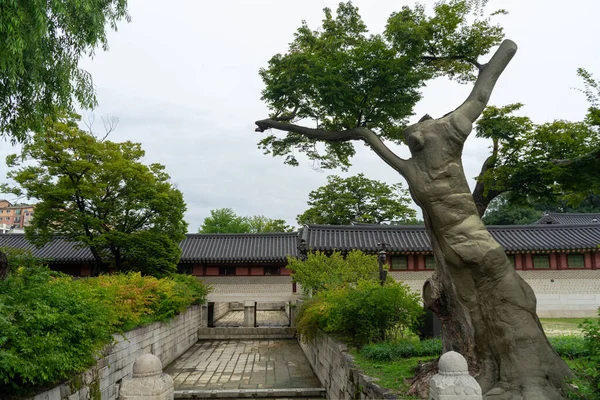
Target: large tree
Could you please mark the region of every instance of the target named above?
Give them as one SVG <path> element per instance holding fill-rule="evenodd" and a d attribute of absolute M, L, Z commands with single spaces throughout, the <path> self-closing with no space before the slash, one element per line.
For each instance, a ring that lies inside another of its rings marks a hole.
<path fill-rule="evenodd" d="M 34 217 L 30 226 L 25 228 L 27 237 L 38 245 L 43 245 L 57 235 L 90 248 L 96 262 L 96 272 L 106 263 L 120 270 L 138 270 L 143 273 L 160 276 L 174 272 L 180 255 L 178 244 L 184 237 L 187 227 L 183 217 L 186 208 L 181 191 L 173 187 L 163 165 L 158 164 L 144 165 L 141 160 L 145 154 L 138 143 L 127 142 L 117 143 L 100 139 L 78 127 L 76 117 L 64 117 L 46 124 L 47 128 L 42 132 L 34 134 L 30 141 L 24 144 L 20 155 L 14 154 L 6 158 L 8 166 L 14 168 L 6 175 L 16 182 L 16 186 L 3 185 L 3 189 L 15 194 L 37 199 Z"/>
<path fill-rule="evenodd" d="M 585 120 L 576 122 L 560 120 L 536 125 L 528 117 L 513 115 L 523 106 L 517 103 L 501 107 L 487 107 L 476 125 L 477 136 L 492 139 L 492 150 L 490 156 L 485 160 L 472 193 L 480 215 L 483 215 L 488 206 L 498 195 L 503 194 L 512 206 L 523 205 L 529 202 L 540 203 L 551 203 L 566 200 L 575 206 L 588 196 L 600 192 L 600 130 L 594 123 L 595 107 L 591 107 Z"/>
<path fill-rule="evenodd" d="M 346 178 L 333 175 L 327 177 L 327 184 L 309 193 L 308 208 L 304 213 L 298 216 L 297 220 L 300 225 L 309 224 L 320 224 L 347 225 L 355 223 L 379 224 L 383 222 L 410 222 L 415 221 L 416 212 L 409 207 L 410 199 L 407 191 L 403 189 L 401 184 L 389 185 L 383 182 L 366 178 L 363 173 Z"/>
<path fill-rule="evenodd" d="M 502 30 L 484 19 L 468 23 L 470 7 L 464 0 L 437 4 L 431 17 L 419 5 L 413 9 L 406 7 L 391 16 L 383 35 L 368 35 L 355 7 L 341 3 L 335 16 L 327 9 L 321 30 L 313 31 L 304 23 L 296 34 L 287 54 L 274 56 L 261 74 L 266 84 L 262 97 L 273 112 L 270 117 L 256 122 L 258 132 L 273 129 L 284 133 L 283 138 L 270 133 L 259 145 L 275 155 L 289 155 L 292 150 L 303 151 L 326 167 L 348 164 L 354 140 L 365 143 L 385 162 L 407 180 L 414 201 L 421 207 L 437 266 L 433 276 L 423 287 L 424 304 L 437 314 L 443 324 L 443 351 L 454 350 L 464 354 L 487 399 L 563 399 L 564 379 L 572 375 L 569 368 L 550 346 L 536 314 L 536 300 L 532 289 L 515 271 L 502 248 L 484 228 L 465 177 L 461 159 L 463 147 L 475 121 L 486 107 L 495 83 L 518 49 L 514 42 L 504 40 L 487 63 L 481 65 L 477 60 L 502 40 Z M 418 90 L 428 78 L 447 75 L 465 80 L 476 78 L 472 91 L 463 103 L 440 118 L 434 119 L 427 115 L 408 128 L 404 124 L 420 95 Z M 386 145 L 386 141 L 407 143 L 411 156 L 408 160 L 399 157 Z M 313 120 L 313 128 L 296 122 L 301 119 Z"/>
<path fill-rule="evenodd" d="M 274 219 L 268 218 L 262 215 L 248 216 L 239 216 L 230 208 L 222 208 L 220 209 L 210 210 L 210 216 L 205 218 L 198 232 L 207 234 L 212 233 L 256 233 L 279 232 L 288 232 L 293 231 L 291 227 L 287 225 L 285 221 L 281 219 Z"/>
<path fill-rule="evenodd" d="M 91 75 L 78 67 L 80 57 L 93 54 L 97 47 L 108 48 L 106 31 L 108 26 L 115 30 L 118 20 L 129 19 L 127 12 L 127 0 L 63 0 L 59 1 L 1 1 L 0 14 L 0 136 L 8 136 L 13 141 L 23 141 L 30 131 L 39 131 L 47 116 L 55 113 L 57 109 L 73 110 L 74 101 L 84 108 L 92 108 L 96 103 Z"/>

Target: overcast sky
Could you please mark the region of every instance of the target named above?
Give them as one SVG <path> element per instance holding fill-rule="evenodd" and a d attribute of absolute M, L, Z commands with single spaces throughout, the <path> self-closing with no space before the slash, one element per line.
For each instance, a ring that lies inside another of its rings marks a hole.
<path fill-rule="evenodd" d="M 145 162 L 165 164 L 174 184 L 183 192 L 187 207 L 186 218 L 190 231 L 196 231 L 211 209 L 230 207 L 241 215 L 261 214 L 271 218 L 282 218 L 294 226 L 296 215 L 305 211 L 308 193 L 325 183 L 327 174 L 334 173 L 347 176 L 363 172 L 367 177 L 393 183 L 402 181 L 399 175 L 361 144 L 350 172 L 313 170 L 307 161 L 295 168 L 284 165 L 282 159 L 264 155 L 255 145 L 262 135 L 254 132 L 254 121 L 267 117 L 267 109 L 259 98 L 263 85 L 258 72 L 275 53 L 284 53 L 303 19 L 314 29 L 319 26 L 324 6 L 335 9 L 338 2 L 326 0 L 253 0 L 185 1 L 129 0 L 131 23 L 120 23 L 118 32 L 109 33 L 109 52 L 97 52 L 93 59 L 84 61 L 81 66 L 92 74 L 100 106 L 95 111 L 97 132 L 102 133 L 101 115 L 119 118 L 118 129 L 109 136 L 114 141 L 130 140 L 141 143 L 146 152 Z M 510 14 L 497 19 L 505 27 L 506 37 L 518 43 L 519 51 L 500 79 L 489 104 L 526 103 L 523 112 L 539 123 L 556 119 L 581 120 L 587 107 L 584 95 L 572 88 L 583 87 L 575 69 L 583 66 L 600 78 L 599 22 L 600 6 L 599 0 L 490 0 L 486 10 L 505 8 Z M 426 112 L 436 118 L 455 108 L 468 94 L 470 87 L 438 79 L 423 90 L 424 98 L 416 108 L 415 121 Z M 380 33 L 391 13 L 412 2 L 380 0 L 356 0 L 361 14 L 371 33 Z M 467 178 L 475 177 L 488 153 L 488 142 L 472 137 L 467 141 L 463 158 Z M 7 144 L 3 144 L 1 153 L 8 153 Z M 398 149 L 406 157 L 407 150 Z"/>

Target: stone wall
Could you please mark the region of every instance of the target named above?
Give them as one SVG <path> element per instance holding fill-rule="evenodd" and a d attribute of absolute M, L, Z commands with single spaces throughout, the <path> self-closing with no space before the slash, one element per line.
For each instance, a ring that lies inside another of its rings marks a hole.
<path fill-rule="evenodd" d="M 592 317 L 597 316 L 597 311 L 600 306 L 600 270 L 529 270 L 516 272 L 532 287 L 537 299 L 537 313 L 539 317 L 547 318 L 554 317 L 570 318 L 577 317 Z M 406 284 L 414 291 L 420 294 L 424 282 L 433 273 L 428 271 L 403 272 L 393 271 L 389 273 L 393 278 Z"/>
<path fill-rule="evenodd" d="M 230 311 L 230 307 L 228 302 L 216 302 L 215 304 L 214 302 L 214 307 L 213 322 L 217 321 Z"/>
<path fill-rule="evenodd" d="M 347 346 L 338 342 L 324 333 L 319 333 L 314 340 L 308 343 L 304 343 L 299 339 L 300 345 L 311 366 L 327 393 L 327 398 L 332 400 L 343 399 L 359 399 L 364 400 L 397 399 L 397 396 L 374 383 L 374 379 L 363 374 L 354 364 L 354 359 L 347 351 Z"/>
<path fill-rule="evenodd" d="M 35 400 L 116 400 L 118 396 L 118 389 L 123 378 L 131 378 L 133 364 L 141 355 L 149 353 L 153 354 L 159 358 L 165 367 L 197 342 L 201 318 L 201 306 L 192 306 L 185 312 L 164 323 L 155 323 L 129 331 L 123 335 L 114 335 L 115 343 L 107 346 L 102 353 L 102 357 L 98 360 L 97 365 L 79 376 L 63 384 L 31 398 Z"/>

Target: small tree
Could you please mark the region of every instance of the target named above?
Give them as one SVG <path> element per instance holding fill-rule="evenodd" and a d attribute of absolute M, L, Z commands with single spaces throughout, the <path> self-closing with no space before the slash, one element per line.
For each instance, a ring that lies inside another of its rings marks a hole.
<path fill-rule="evenodd" d="M 119 270 L 138 270 L 146 274 L 165 275 L 174 272 L 180 255 L 178 244 L 185 236 L 187 225 L 183 219 L 186 207 L 181 192 L 173 187 L 161 164 L 144 165 L 140 161 L 144 154 L 140 144 L 130 142 L 116 143 L 106 140 L 101 140 L 77 127 L 77 117 L 64 117 L 47 124 L 47 129 L 34 135 L 31 141 L 25 144 L 20 155 L 13 154 L 7 158 L 8 166 L 14 168 L 6 174 L 18 184 L 13 187 L 3 184 L 3 190 L 38 200 L 31 226 L 25 228 L 28 239 L 41 246 L 57 235 L 90 248 L 95 260 L 96 273 L 106 263 L 113 265 Z"/>
<path fill-rule="evenodd" d="M 364 223 L 377 224 L 387 222 L 414 220 L 417 212 L 409 207 L 410 199 L 408 191 L 403 189 L 401 184 L 388 185 L 383 182 L 366 178 L 363 173 L 356 176 L 345 178 L 333 175 L 327 177 L 327 184 L 309 193 L 308 208 L 303 214 L 297 216 L 297 220 L 300 225 L 313 224 L 348 225 L 354 223 Z"/>

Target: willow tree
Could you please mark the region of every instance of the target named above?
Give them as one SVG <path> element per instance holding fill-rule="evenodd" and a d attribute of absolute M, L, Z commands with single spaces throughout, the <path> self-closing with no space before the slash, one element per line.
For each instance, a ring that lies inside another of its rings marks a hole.
<path fill-rule="evenodd" d="M 349 3 L 341 3 L 335 16 L 327 8 L 321 29 L 313 32 L 305 23 L 299 28 L 287 53 L 275 55 L 260 73 L 266 85 L 262 97 L 273 113 L 266 119 L 256 121 L 257 131 L 278 130 L 284 135 L 269 134 L 258 145 L 268 153 L 286 157 L 286 164 L 298 164 L 293 152 L 303 152 L 326 168 L 348 166 L 355 142 L 364 142 L 386 163 L 406 178 L 413 199 L 422 209 L 437 266 L 434 276 L 424 284 L 424 302 L 442 320 L 444 351 L 454 350 L 464 354 L 487 399 L 563 399 L 564 378 L 572 373 L 549 344 L 536 313 L 536 300 L 532 289 L 515 271 L 502 248 L 490 235 L 481 221 L 466 180 L 461 160 L 462 149 L 474 123 L 486 106 L 497 80 L 518 49 L 514 42 L 503 39 L 503 31 L 488 18 L 469 23 L 470 2 L 453 1 L 435 6 L 433 16 L 428 16 L 422 7 L 405 8 L 391 16 L 382 35 L 368 35 L 357 9 Z M 444 75 L 460 81 L 474 81 L 471 93 L 459 107 L 438 119 L 426 115 L 416 124 L 407 126 L 406 122 L 420 96 L 419 89 L 429 79 Z M 411 153 L 409 160 L 398 157 L 387 144 L 391 143 L 406 143 Z M 489 62 L 482 64 L 477 60 L 499 44 Z"/>

